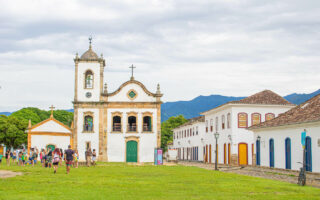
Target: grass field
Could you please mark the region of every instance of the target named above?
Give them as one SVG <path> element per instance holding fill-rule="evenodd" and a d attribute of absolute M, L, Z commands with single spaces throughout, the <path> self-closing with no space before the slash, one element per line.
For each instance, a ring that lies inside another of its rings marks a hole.
<path fill-rule="evenodd" d="M 309 187 L 302 187 L 292 184 L 270 180 L 220 172 L 211 171 L 194 167 L 174 166 L 154 166 L 150 165 L 140 166 L 129 165 L 121 163 L 99 163 L 98 166 L 89 168 L 85 167 L 81 167 L 77 169 L 71 169 L 71 173 L 67 175 L 64 167 L 59 168 L 57 174 L 53 174 L 53 169 L 43 168 L 39 166 L 28 166 L 24 167 L 14 166 L 7 167 L 3 162 L 0 168 L 2 170 L 9 170 L 23 172 L 24 176 L 17 176 L 12 178 L 0 179 L 0 199 L 8 200 L 29 199 L 35 200 L 40 199 L 123 199 L 129 200 L 134 199 L 226 199 L 283 199 L 287 200 L 298 199 L 320 199 L 320 189 Z"/>

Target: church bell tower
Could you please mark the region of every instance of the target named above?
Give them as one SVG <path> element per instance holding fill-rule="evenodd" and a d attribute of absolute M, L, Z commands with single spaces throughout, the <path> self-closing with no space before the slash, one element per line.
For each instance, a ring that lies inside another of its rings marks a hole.
<path fill-rule="evenodd" d="M 75 64 L 75 89 L 74 102 L 98 102 L 102 100 L 101 94 L 103 91 L 103 75 L 105 64 L 102 54 L 100 58 L 92 49 L 92 39 L 90 36 L 89 41 L 89 48 L 86 52 L 82 54 L 80 58 L 79 58 L 77 53 L 74 60 Z"/>

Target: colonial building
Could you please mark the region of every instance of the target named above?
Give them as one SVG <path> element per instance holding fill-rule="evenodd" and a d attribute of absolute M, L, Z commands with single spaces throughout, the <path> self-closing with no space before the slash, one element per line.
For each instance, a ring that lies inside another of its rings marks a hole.
<path fill-rule="evenodd" d="M 48 119 L 41 122 L 33 126 L 31 126 L 31 121 L 29 121 L 28 134 L 28 152 L 30 152 L 30 148 L 37 148 L 38 150 L 52 148 L 50 149 L 59 148 L 64 149 L 68 149 L 68 145 L 72 144 L 72 129 L 54 118 L 53 115 L 53 111 L 51 111 L 51 115 Z"/>
<path fill-rule="evenodd" d="M 204 130 L 205 127 L 204 122 L 204 118 L 205 117 L 202 116 L 194 118 L 191 119 L 186 123 L 174 129 L 173 130 L 173 148 L 177 149 L 178 151 L 178 159 L 180 160 L 184 160 L 203 161 L 203 153 L 204 151 L 203 147 L 204 139 L 204 135 L 205 131 Z"/>
<path fill-rule="evenodd" d="M 81 161 L 85 159 L 84 154 L 87 148 L 95 149 L 98 154 L 98 160 L 102 161 L 119 162 L 154 162 L 154 149 L 160 147 L 161 131 L 161 94 L 159 84 L 155 93 L 150 92 L 142 83 L 134 79 L 133 72 L 130 79 L 122 84 L 116 91 L 110 92 L 107 89 L 107 84 L 104 84 L 104 76 L 105 60 L 102 56 L 98 57 L 99 56 L 92 50 L 91 41 L 89 48 L 81 57 L 76 56 L 74 60 L 75 64 L 75 82 L 74 111 L 74 123 L 75 125 L 73 138 L 74 148 L 78 149 Z"/>
<path fill-rule="evenodd" d="M 305 147 L 306 149 L 305 155 L 306 159 L 306 171 L 320 172 L 320 103 L 320 95 L 317 95 L 304 103 L 280 115 L 274 119 L 251 127 L 248 129 L 254 132 L 255 145 L 256 163 L 259 166 L 298 170 L 302 167 L 303 157 L 303 149 L 301 141 L 301 133 L 306 131 Z"/>
<path fill-rule="evenodd" d="M 186 159 L 185 155 L 183 155 L 183 149 L 192 147 L 192 144 L 197 144 L 198 149 L 196 157 L 208 163 L 215 163 L 215 151 L 217 150 L 218 163 L 222 164 L 243 165 L 250 165 L 255 162 L 254 149 L 254 137 L 252 131 L 247 130 L 248 127 L 254 124 L 258 124 L 264 121 L 273 119 L 281 113 L 285 112 L 294 107 L 294 105 L 285 100 L 280 96 L 269 90 L 266 90 L 253 95 L 239 101 L 232 101 L 202 113 L 200 114 L 204 115 L 204 119 L 193 124 L 189 122 L 185 125 L 174 129 L 174 148 L 181 149 L 182 153 L 181 159 Z M 199 134 L 193 137 L 188 136 L 189 126 L 194 126 L 194 125 L 199 127 Z M 219 134 L 217 145 L 215 143 L 215 133 Z"/>

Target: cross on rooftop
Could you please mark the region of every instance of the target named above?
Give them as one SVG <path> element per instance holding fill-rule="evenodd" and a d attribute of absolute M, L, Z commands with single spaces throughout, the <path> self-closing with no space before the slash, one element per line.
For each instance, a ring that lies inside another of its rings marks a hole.
<path fill-rule="evenodd" d="M 133 66 L 133 64 L 128 68 L 131 68 L 131 79 L 133 80 L 134 79 L 133 74 L 134 68 L 137 68 Z"/>
<path fill-rule="evenodd" d="M 52 104 L 51 107 L 49 107 L 51 110 L 51 116 L 49 117 L 53 118 L 53 111 L 55 108 Z"/>

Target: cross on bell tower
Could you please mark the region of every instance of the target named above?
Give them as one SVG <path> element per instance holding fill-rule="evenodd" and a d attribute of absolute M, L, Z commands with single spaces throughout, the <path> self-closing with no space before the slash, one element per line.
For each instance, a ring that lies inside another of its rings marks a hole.
<path fill-rule="evenodd" d="M 134 80 L 134 78 L 133 74 L 134 68 L 137 68 L 133 66 L 133 64 L 128 68 L 131 68 L 131 80 Z"/>
<path fill-rule="evenodd" d="M 51 107 L 48 107 L 51 109 L 51 113 L 50 118 L 53 118 L 53 111 L 55 108 L 52 104 Z"/>

